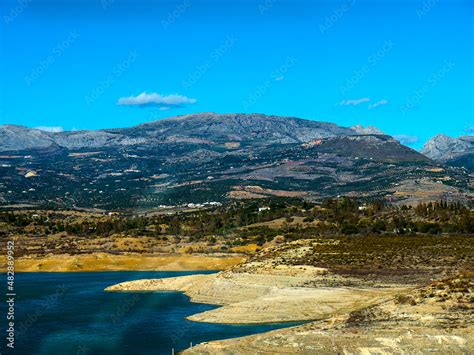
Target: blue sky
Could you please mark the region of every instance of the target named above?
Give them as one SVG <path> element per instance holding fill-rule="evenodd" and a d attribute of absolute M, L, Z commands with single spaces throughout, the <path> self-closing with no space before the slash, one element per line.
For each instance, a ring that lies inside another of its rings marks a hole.
<path fill-rule="evenodd" d="M 251 112 L 292 116 L 332 122 L 347 126 L 356 124 L 373 125 L 392 135 L 398 135 L 417 149 L 432 135 L 443 133 L 453 136 L 467 134 L 474 125 L 474 0 L 379 1 L 347 0 L 318 1 L 260 0 L 253 1 L 183 0 L 174 1 L 136 0 L 3 0 L 0 5 L 0 83 L 0 124 L 10 123 L 36 127 L 61 127 L 66 130 L 121 127 L 185 113 L 204 112 L 232 113 Z"/>

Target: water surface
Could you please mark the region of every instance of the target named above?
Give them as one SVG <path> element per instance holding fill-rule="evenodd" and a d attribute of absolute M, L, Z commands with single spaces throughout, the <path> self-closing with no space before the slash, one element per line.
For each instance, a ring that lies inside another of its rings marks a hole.
<path fill-rule="evenodd" d="M 185 320 L 186 316 L 216 308 L 212 305 L 192 303 L 184 294 L 175 292 L 127 293 L 104 292 L 104 288 L 117 283 L 137 279 L 170 277 L 194 274 L 198 272 L 97 272 L 77 273 L 20 273 L 15 276 L 16 303 L 15 318 L 16 341 L 14 351 L 5 351 L 5 353 L 28 354 L 171 354 L 171 349 L 178 351 L 200 342 L 248 335 L 282 327 L 291 324 L 241 325 L 228 325 L 201 323 Z M 2 333 L 2 347 L 5 347 L 6 311 L 5 302 L 1 303 Z M 2 290 L 6 287 L 5 273 L 2 277 Z"/>

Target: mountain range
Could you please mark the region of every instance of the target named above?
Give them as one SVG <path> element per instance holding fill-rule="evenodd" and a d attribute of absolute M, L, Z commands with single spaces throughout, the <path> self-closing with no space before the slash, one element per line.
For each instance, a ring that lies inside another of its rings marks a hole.
<path fill-rule="evenodd" d="M 92 131 L 79 131 L 54 133 L 31 129 L 21 126 L 8 125 L 0 126 L 0 151 L 13 151 L 51 147 L 55 146 L 70 149 L 141 146 L 155 146 L 159 144 L 163 144 L 180 142 L 214 144 L 236 141 L 242 143 L 249 142 L 260 145 L 280 143 L 299 143 L 309 141 L 313 139 L 338 136 L 355 135 L 363 127 L 349 128 L 340 127 L 335 124 L 305 120 L 289 117 L 255 115 L 218 115 L 210 113 L 181 116 L 152 122 L 129 128 Z"/>
<path fill-rule="evenodd" d="M 260 198 L 302 198 L 313 200 L 345 195 L 366 199 L 384 199 L 397 203 L 410 203 L 428 199 L 469 200 L 472 187 L 470 174 L 459 161 L 460 153 L 473 142 L 466 137 L 453 142 L 438 138 L 427 143 L 422 154 L 401 144 L 375 127 L 342 127 L 332 123 L 260 114 L 225 114 L 201 113 L 169 118 L 132 127 L 92 131 L 48 132 L 15 125 L 0 125 L 0 204 L 5 206 L 18 205 L 30 205 L 60 208 L 89 208 L 106 209 L 129 208 L 152 209 L 165 205 L 169 206 L 225 202 L 237 199 Z M 458 164 L 448 164 L 454 159 Z"/>

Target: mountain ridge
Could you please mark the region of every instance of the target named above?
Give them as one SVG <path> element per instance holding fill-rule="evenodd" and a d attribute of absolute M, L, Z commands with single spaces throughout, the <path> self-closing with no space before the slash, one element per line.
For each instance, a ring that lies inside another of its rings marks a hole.
<path fill-rule="evenodd" d="M 137 144 L 165 143 L 169 136 L 173 136 L 192 139 L 199 138 L 218 142 L 235 140 L 241 142 L 252 141 L 260 141 L 260 143 L 298 143 L 305 142 L 318 138 L 346 135 L 354 135 L 358 134 L 357 130 L 349 127 L 342 127 L 333 123 L 310 120 L 294 117 L 257 114 L 228 114 L 198 113 L 171 117 L 124 128 L 55 132 L 48 132 L 23 126 L 11 125 L 0 126 L 0 151 L 10 151 L 26 149 L 42 148 L 55 144 L 63 148 L 71 149 L 106 146 L 125 146 Z"/>
<path fill-rule="evenodd" d="M 330 197 L 347 196 L 368 200 L 383 199 L 392 203 L 404 202 L 408 203 L 431 200 L 465 201 L 470 190 L 469 177 L 465 171 L 434 162 L 417 151 L 401 144 L 393 138 L 372 127 L 341 127 L 335 124 L 294 118 L 256 114 L 223 114 L 201 113 L 145 123 L 134 127 L 92 131 L 47 132 L 10 125 L 0 127 L 0 151 L 7 152 L 0 155 L 0 206 L 13 204 L 47 206 L 51 208 L 153 209 L 166 204 L 170 206 L 251 199 L 274 198 L 302 198 L 313 201 Z"/>

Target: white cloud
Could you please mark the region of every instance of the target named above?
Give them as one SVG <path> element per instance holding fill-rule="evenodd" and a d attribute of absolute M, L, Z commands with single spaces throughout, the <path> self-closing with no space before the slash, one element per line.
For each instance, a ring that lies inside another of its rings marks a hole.
<path fill-rule="evenodd" d="M 346 99 L 341 101 L 340 104 L 342 106 L 355 106 L 360 104 L 369 102 L 371 100 L 368 98 L 362 98 L 358 99 Z"/>
<path fill-rule="evenodd" d="M 402 134 L 398 134 L 400 135 L 394 135 L 394 138 L 397 140 L 402 144 L 407 145 L 412 145 L 418 142 L 419 141 L 419 137 L 410 135 Z"/>
<path fill-rule="evenodd" d="M 148 93 L 144 92 L 137 96 L 122 97 L 118 100 L 117 104 L 127 106 L 155 106 L 166 109 L 173 108 L 181 107 L 192 104 L 196 104 L 197 100 L 193 98 L 189 98 L 185 96 L 177 94 L 166 95 L 162 95 L 155 93 Z"/>
<path fill-rule="evenodd" d="M 368 107 L 369 109 L 373 109 L 380 106 L 388 104 L 388 100 L 384 99 L 383 99 L 381 100 L 380 100 L 374 103 L 369 105 Z"/>
<path fill-rule="evenodd" d="M 39 127 L 35 127 L 35 129 L 44 131 L 49 132 L 56 133 L 63 132 L 64 130 L 64 128 L 60 126 L 37 126 Z"/>

